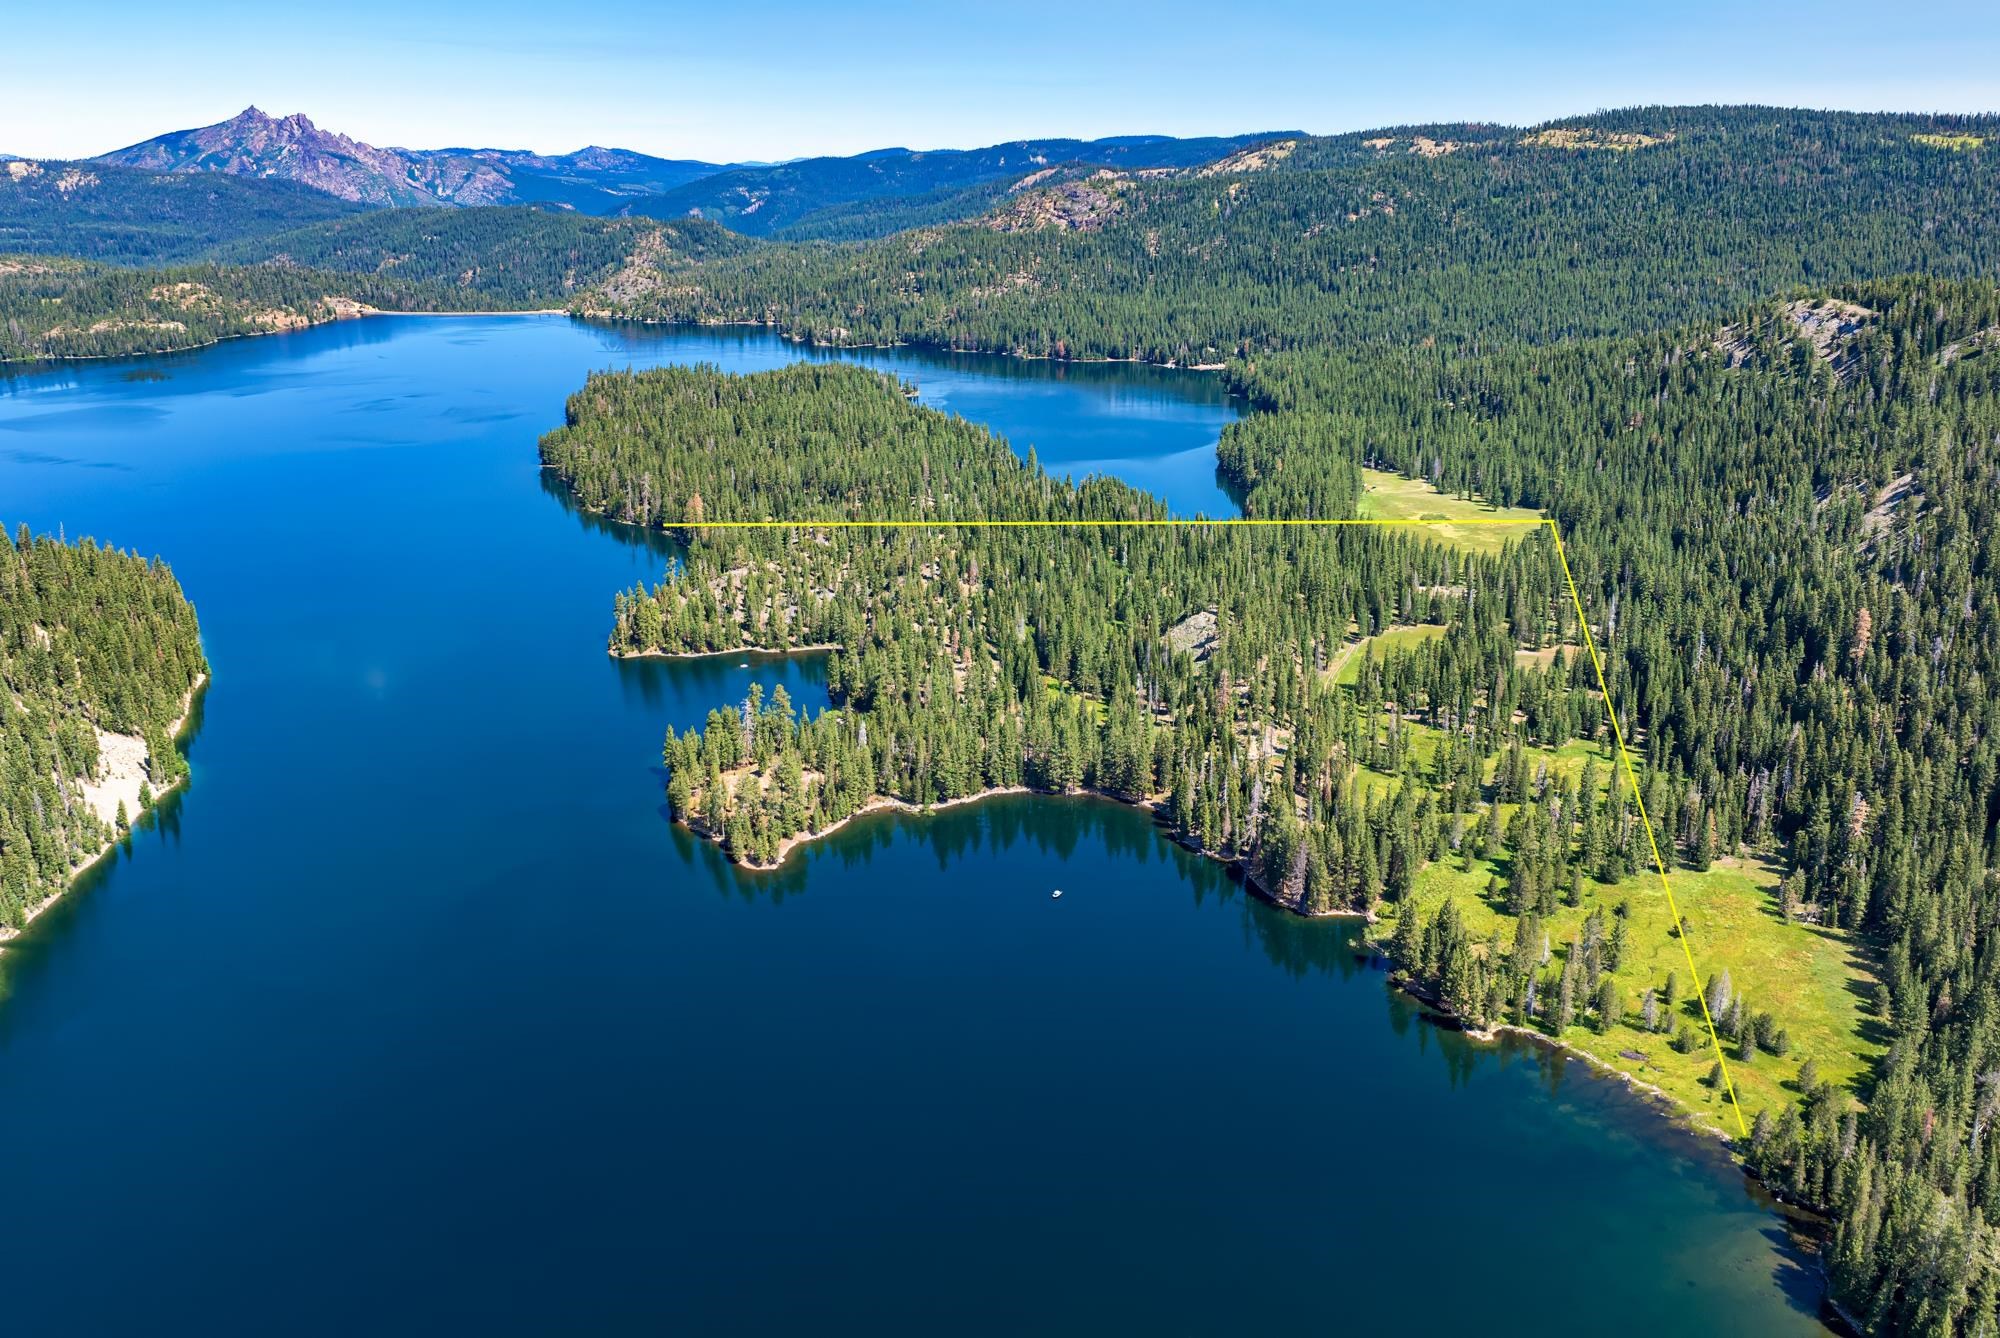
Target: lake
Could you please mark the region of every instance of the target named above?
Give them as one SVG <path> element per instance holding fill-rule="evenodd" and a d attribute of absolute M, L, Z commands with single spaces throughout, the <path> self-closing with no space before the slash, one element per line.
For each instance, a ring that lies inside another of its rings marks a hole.
<path fill-rule="evenodd" d="M 191 748 L 193 784 L 0 957 L 0 1106 L 9 1135 L 1 1275 L 9 1333 L 1254 1332 L 1282 1329 L 1769 1334 L 1816 1331 L 1817 1281 L 1776 1217 L 1711 1144 L 1680 1131 L 1617 1085 L 1529 1044 L 1479 1045 L 1428 1024 L 1360 953 L 1352 926 L 1292 919 L 1164 839 L 1142 814 L 1097 800 L 1007 797 L 930 816 L 862 819 L 768 875 L 742 874 L 664 818 L 659 739 L 761 683 L 823 702 L 819 660 L 612 661 L 603 653 L 614 591 L 663 573 L 666 545 L 574 513 L 538 471 L 535 444 L 590 369 L 694 360 L 749 371 L 816 355 L 761 332 L 591 326 L 561 318 L 376 318 L 173 356 L 0 377 L 0 519 L 167 556 L 199 609 L 214 672 Z M 1213 475 L 1212 443 L 1238 411 L 1211 376 L 882 351 L 855 356 L 915 381 L 925 401 L 988 424 L 1059 473 L 1110 472 L 1161 492 L 1182 515 L 1233 509 Z"/>

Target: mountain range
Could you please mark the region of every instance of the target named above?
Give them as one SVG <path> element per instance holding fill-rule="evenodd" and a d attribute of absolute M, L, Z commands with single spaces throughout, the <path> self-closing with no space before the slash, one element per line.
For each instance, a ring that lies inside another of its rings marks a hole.
<path fill-rule="evenodd" d="M 223 123 L 163 135 L 99 156 L 94 163 L 160 173 L 210 173 L 294 182 L 349 202 L 369 207 L 533 204 L 602 215 L 700 216 L 750 235 L 769 235 L 829 210 L 868 200 L 946 193 L 1063 164 L 1087 163 L 1134 171 L 1194 166 L 1276 137 L 1277 133 L 1186 139 L 1149 135 L 1106 138 L 1025 140 L 967 150 L 882 149 L 850 157 L 821 157 L 778 163 L 725 164 L 660 158 L 623 149 L 592 146 L 559 156 L 492 148 L 411 149 L 373 146 L 318 126 L 303 114 L 274 117 L 253 106 Z"/>
<path fill-rule="evenodd" d="M 100 156 L 96 162 L 157 172 L 215 172 L 228 175 L 294 181 L 342 199 L 369 206 L 481 205 L 547 203 L 593 213 L 614 213 L 633 196 L 657 193 L 722 170 L 722 165 L 659 159 L 625 150 L 588 147 L 567 155 L 542 155 L 524 151 L 455 148 L 428 150 L 376 147 L 319 127 L 303 114 L 273 117 L 253 106 L 229 120 L 206 127 L 169 133 Z"/>

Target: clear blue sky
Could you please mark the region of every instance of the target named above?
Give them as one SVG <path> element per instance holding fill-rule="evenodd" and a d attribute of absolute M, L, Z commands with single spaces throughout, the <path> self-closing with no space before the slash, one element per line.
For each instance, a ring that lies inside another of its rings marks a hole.
<path fill-rule="evenodd" d="M 86 156 L 166 131 L 219 121 L 253 103 L 275 114 L 304 111 L 322 125 L 373 143 L 420 147 L 473 144 L 565 151 L 591 142 L 713 160 L 770 159 L 889 146 L 963 147 L 1034 135 L 1199 134 L 1293 128 L 1326 133 L 1425 120 L 1525 122 L 1639 102 L 1751 101 L 1870 110 L 2000 111 L 2000 0 L 1915 5 L 1688 0 L 1649 3 L 1442 4 L 1419 0 L 1367 4 L 1070 0 L 772 3 L 507 0 L 443 3 L 340 0 L 321 6 L 167 0 L 11 5 L 0 85 L 0 150 L 37 157 Z"/>

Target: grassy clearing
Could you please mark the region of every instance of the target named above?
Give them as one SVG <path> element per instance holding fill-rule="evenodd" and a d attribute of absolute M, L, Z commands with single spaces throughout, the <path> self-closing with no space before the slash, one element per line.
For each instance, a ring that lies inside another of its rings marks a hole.
<path fill-rule="evenodd" d="M 1405 651 L 1422 642 L 1443 636 L 1447 628 L 1440 624 L 1392 626 L 1375 635 L 1363 638 L 1343 648 L 1333 656 L 1325 672 L 1336 685 L 1351 685 L 1358 681 L 1365 648 L 1379 661 L 1390 648 Z"/>
<path fill-rule="evenodd" d="M 1859 1096 L 1884 1048 L 1882 1026 L 1871 1017 L 1875 978 L 1855 940 L 1843 932 L 1784 922 L 1778 910 L 1779 869 L 1752 861 L 1724 858 L 1706 871 L 1670 870 L 1669 879 L 1700 978 L 1709 982 L 1726 969 L 1751 1012 L 1770 1012 L 1791 1043 L 1783 1057 L 1761 1051 L 1745 1062 L 1737 1045 L 1725 1044 L 1730 1070 L 1746 1120 L 1796 1099 L 1798 1068 L 1810 1058 L 1823 1078 Z M 1676 1053 L 1669 1041 L 1683 1019 L 1708 1035 L 1683 945 L 1655 871 L 1645 869 L 1612 885 L 1585 879 L 1581 905 L 1561 908 L 1545 924 L 1557 963 L 1594 908 L 1613 918 L 1623 908 L 1628 947 L 1613 978 L 1622 986 L 1624 1016 L 1603 1033 L 1590 1024 L 1587 999 L 1577 1001 L 1582 1022 L 1562 1034 L 1563 1043 L 1666 1093 L 1697 1124 L 1736 1134 L 1726 1095 L 1707 1081 L 1716 1058 L 1707 1043 L 1689 1054 Z M 1501 894 L 1489 896 L 1489 883 L 1506 886 L 1507 854 L 1481 861 L 1451 855 L 1426 867 L 1416 878 L 1415 909 L 1427 918 L 1452 897 L 1476 942 L 1498 930 L 1511 943 L 1514 922 Z M 1421 481 L 1365 470 L 1361 516 L 1384 519 L 1541 519 L 1538 512 L 1445 496 Z M 1558 748 L 1526 749 L 1529 773 L 1577 780 L 1587 760 L 1596 761 L 1601 786 L 1628 784 L 1610 745 L 1573 740 Z M 1442 626 L 1399 626 L 1343 648 L 1325 671 L 1338 685 L 1354 684 L 1365 647 L 1379 656 L 1443 634 Z M 1444 523 L 1430 532 L 1442 542 L 1481 553 L 1496 553 L 1526 529 Z M 1639 1012 L 1646 989 L 1662 990 L 1670 973 L 1677 977 L 1681 999 L 1670 1031 L 1645 1031 Z M 1405 721 L 1403 738 L 1420 774 L 1427 774 L 1442 738 L 1435 729 Z M 1393 795 L 1401 779 L 1365 768 L 1356 773 L 1355 798 L 1367 802 Z M 1556 655 L 1554 647 L 1516 653 L 1519 664 L 1547 668 Z M 1370 937 L 1385 948 L 1397 925 L 1392 914 L 1370 928 Z M 1485 763 L 1489 784 L 1502 758 L 1496 754 Z M 1500 806 L 1502 827 L 1513 817 L 1512 804 Z M 1566 659 L 1581 652 L 1565 645 Z"/>
<path fill-rule="evenodd" d="M 1609 748 L 1574 739 L 1558 748 L 1524 747 L 1523 752 L 1531 779 L 1546 765 L 1550 778 L 1578 781 L 1586 759 L 1596 759 L 1601 780 L 1599 794 L 1612 775 L 1617 758 Z M 1421 774 L 1428 774 L 1445 733 L 1427 725 L 1406 720 L 1403 725 L 1405 745 Z M 1378 794 L 1393 794 L 1402 782 L 1399 777 L 1364 767 L 1356 771 L 1355 780 L 1358 796 L 1371 798 Z M 1496 752 L 1484 761 L 1484 782 L 1491 785 L 1503 757 Z M 1505 802 L 1498 807 L 1503 825 L 1512 817 L 1517 805 Z M 1621 772 L 1617 773 L 1620 785 L 1625 784 Z"/>
<path fill-rule="evenodd" d="M 1560 649 L 1567 663 L 1584 653 L 1581 647 L 1568 641 L 1558 646 L 1550 646 L 1534 650 L 1516 650 L 1515 655 L 1516 665 L 1523 669 L 1535 669 L 1546 671 L 1553 667 L 1555 656 Z"/>
<path fill-rule="evenodd" d="M 1982 148 L 1985 142 L 1984 137 L 1967 134 L 1950 134 L 1918 133 L 1911 137 L 1914 142 L 1932 147 L 1956 151 Z"/>
<path fill-rule="evenodd" d="M 1843 932 L 1784 922 L 1777 910 L 1778 869 L 1757 863 L 1725 858 L 1703 873 L 1676 869 L 1669 874 L 1697 967 L 1706 981 L 1726 969 L 1752 1011 L 1769 1011 L 1789 1036 L 1791 1047 L 1784 1057 L 1762 1053 L 1745 1063 L 1734 1046 L 1725 1047 L 1745 1119 L 1796 1098 L 1796 1076 L 1803 1061 L 1813 1059 L 1822 1077 L 1858 1094 L 1883 1048 L 1881 1027 L 1869 1015 L 1875 979 L 1852 937 Z M 1669 906 L 1651 870 L 1611 885 L 1586 879 L 1582 905 L 1562 908 L 1546 925 L 1557 963 L 1593 908 L 1627 909 L 1628 952 L 1614 976 L 1623 988 L 1626 1019 L 1603 1034 L 1588 1025 L 1575 1025 L 1560 1038 L 1568 1045 L 1665 1092 L 1700 1124 L 1736 1133 L 1724 1094 L 1706 1085 L 1715 1056 L 1707 1046 L 1685 1056 L 1671 1049 L 1669 1034 L 1643 1031 L 1638 1011 L 1645 988 L 1662 989 L 1670 972 L 1678 974 L 1682 999 L 1678 1015 L 1705 1031 Z M 1514 922 L 1501 898 L 1488 898 L 1489 879 L 1505 884 L 1505 858 L 1469 861 L 1454 855 L 1425 867 L 1416 880 L 1416 906 L 1426 918 L 1453 897 L 1476 939 L 1485 939 L 1496 926 L 1511 943 Z M 1609 749 L 1574 742 L 1556 750 L 1533 750 L 1530 768 L 1546 761 L 1552 771 L 1574 777 L 1592 755 L 1609 782 L 1625 783 Z M 1366 795 L 1395 787 L 1396 779 L 1364 771 L 1358 788 Z M 1383 946 L 1394 935 L 1395 919 L 1389 915 L 1369 932 Z"/>
<path fill-rule="evenodd" d="M 1386 472 L 1363 469 L 1364 489 L 1359 508 L 1359 518 L 1393 520 L 1432 519 L 1446 522 L 1508 520 L 1537 522 L 1544 518 L 1540 512 L 1526 508 L 1499 508 L 1479 500 L 1467 500 L 1440 492 L 1424 481 Z M 1442 543 L 1470 551 L 1486 554 L 1498 553 L 1508 542 L 1519 540 L 1533 531 L 1527 527 L 1444 523 L 1435 526 L 1428 532 Z"/>

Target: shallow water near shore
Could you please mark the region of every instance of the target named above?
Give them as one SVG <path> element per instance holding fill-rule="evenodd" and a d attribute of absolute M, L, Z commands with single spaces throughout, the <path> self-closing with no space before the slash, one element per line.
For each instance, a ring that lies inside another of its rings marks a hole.
<path fill-rule="evenodd" d="M 215 676 L 196 708 L 192 784 L 0 957 L 0 1106 L 15 1137 L 3 1188 L 13 1226 L 0 1265 L 10 1332 L 1261 1332 L 1280 1328 L 1764 1334 L 1815 1331 L 1811 1265 L 1714 1144 L 1681 1132 L 1618 1084 L 1526 1042 L 1481 1045 L 1432 1026 L 1368 964 L 1352 924 L 1302 921 L 1255 901 L 1220 866 L 1174 847 L 1142 813 L 1102 800 L 1007 795 L 928 816 L 869 814 L 766 874 L 745 874 L 663 816 L 658 741 L 760 683 L 823 702 L 820 657 L 613 661 L 603 653 L 613 592 L 664 570 L 665 543 L 576 514 L 536 466 L 535 443 L 591 368 L 696 360 L 749 371 L 816 355 L 763 332 L 593 326 L 554 317 L 358 321 L 177 356 L 0 377 L 0 519 L 168 556 L 199 609 Z M 1059 472 L 1109 471 L 1161 492 L 1181 514 L 1231 509 L 1212 472 L 1213 440 L 1238 411 L 1211 376 L 881 350 L 857 356 L 915 381 L 924 400 L 988 424 Z"/>

